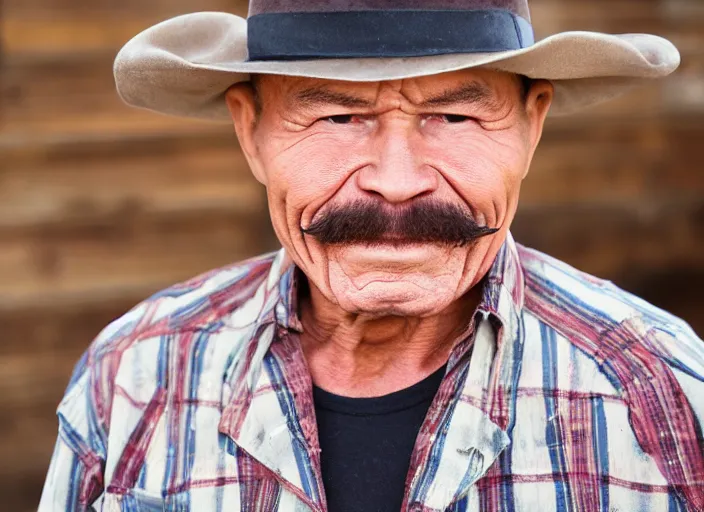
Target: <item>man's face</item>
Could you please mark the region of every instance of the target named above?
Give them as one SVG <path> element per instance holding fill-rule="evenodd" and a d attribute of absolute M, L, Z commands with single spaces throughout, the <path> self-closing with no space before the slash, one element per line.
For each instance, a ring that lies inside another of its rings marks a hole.
<path fill-rule="evenodd" d="M 480 281 L 493 262 L 516 211 L 521 181 L 526 175 L 553 94 L 548 82 L 538 82 L 525 97 L 518 78 L 512 74 L 476 69 L 405 80 L 365 83 L 286 77 L 262 76 L 256 82 L 256 98 L 249 84 L 234 86 L 228 93 L 228 102 L 240 141 L 255 175 L 267 188 L 271 218 L 278 238 L 311 283 L 324 297 L 347 312 L 380 315 L 428 316 L 442 311 Z"/>

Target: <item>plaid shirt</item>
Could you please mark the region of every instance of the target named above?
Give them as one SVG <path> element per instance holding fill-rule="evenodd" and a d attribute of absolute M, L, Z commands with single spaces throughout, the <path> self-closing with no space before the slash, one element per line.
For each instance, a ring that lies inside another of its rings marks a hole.
<path fill-rule="evenodd" d="M 537 252 L 516 245 L 509 236 L 485 281 L 482 305 L 468 322 L 467 335 L 452 350 L 445 377 L 419 433 L 409 469 L 403 511 L 640 511 L 704 511 L 704 460 L 701 435 L 704 416 L 704 346 L 685 323 L 606 282 L 591 277 Z M 107 511 L 326 511 L 311 381 L 299 343 L 300 322 L 296 314 L 296 275 L 294 266 L 283 251 L 208 274 L 157 294 L 108 327 L 92 345 L 78 365 L 58 410 L 59 435 L 40 505 L 40 511 L 102 510 Z"/>

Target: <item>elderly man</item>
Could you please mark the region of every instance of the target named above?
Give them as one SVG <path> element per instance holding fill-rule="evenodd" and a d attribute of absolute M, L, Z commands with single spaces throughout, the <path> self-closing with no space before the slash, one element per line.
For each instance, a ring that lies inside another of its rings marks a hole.
<path fill-rule="evenodd" d="M 348 511 L 704 511 L 704 457 L 701 450 L 704 409 L 704 346 L 684 322 L 611 285 L 515 243 L 508 230 L 549 109 L 565 113 L 614 96 L 643 80 L 667 75 L 677 67 L 680 56 L 671 44 L 655 36 L 568 32 L 534 43 L 525 0 L 254 1 L 247 21 L 225 13 L 197 13 L 169 20 L 138 35 L 119 54 L 115 67 L 118 90 L 127 103 L 171 114 L 231 120 L 255 177 L 266 186 L 272 222 L 283 250 L 206 274 L 155 295 L 109 326 L 94 342 L 78 366 L 59 409 L 59 435 L 40 510 Z"/>

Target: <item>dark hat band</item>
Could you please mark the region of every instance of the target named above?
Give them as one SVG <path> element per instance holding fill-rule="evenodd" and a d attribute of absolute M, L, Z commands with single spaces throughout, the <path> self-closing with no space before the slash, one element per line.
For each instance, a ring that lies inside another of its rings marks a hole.
<path fill-rule="evenodd" d="M 262 13 L 248 18 L 248 48 L 250 61 L 315 59 L 322 58 L 409 57 L 447 54 L 497 52 L 523 49 L 534 44 L 533 28 L 527 20 L 509 11 L 492 9 L 488 10 L 384 10 L 329 12 Z"/>

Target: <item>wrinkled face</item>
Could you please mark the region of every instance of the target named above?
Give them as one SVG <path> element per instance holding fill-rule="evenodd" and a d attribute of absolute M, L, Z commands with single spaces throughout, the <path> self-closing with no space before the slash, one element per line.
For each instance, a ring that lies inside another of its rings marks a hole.
<path fill-rule="evenodd" d="M 488 270 L 504 240 L 516 210 L 521 181 L 527 173 L 552 96 L 552 86 L 546 82 L 536 82 L 526 96 L 516 75 L 494 71 L 475 69 L 419 78 L 375 83 L 355 83 L 303 78 L 263 76 L 256 81 L 256 98 L 249 83 L 232 87 L 226 97 L 240 141 L 255 176 L 266 185 L 272 222 L 281 243 L 319 293 L 346 312 L 379 315 L 425 316 L 439 313 L 477 284 Z"/>

